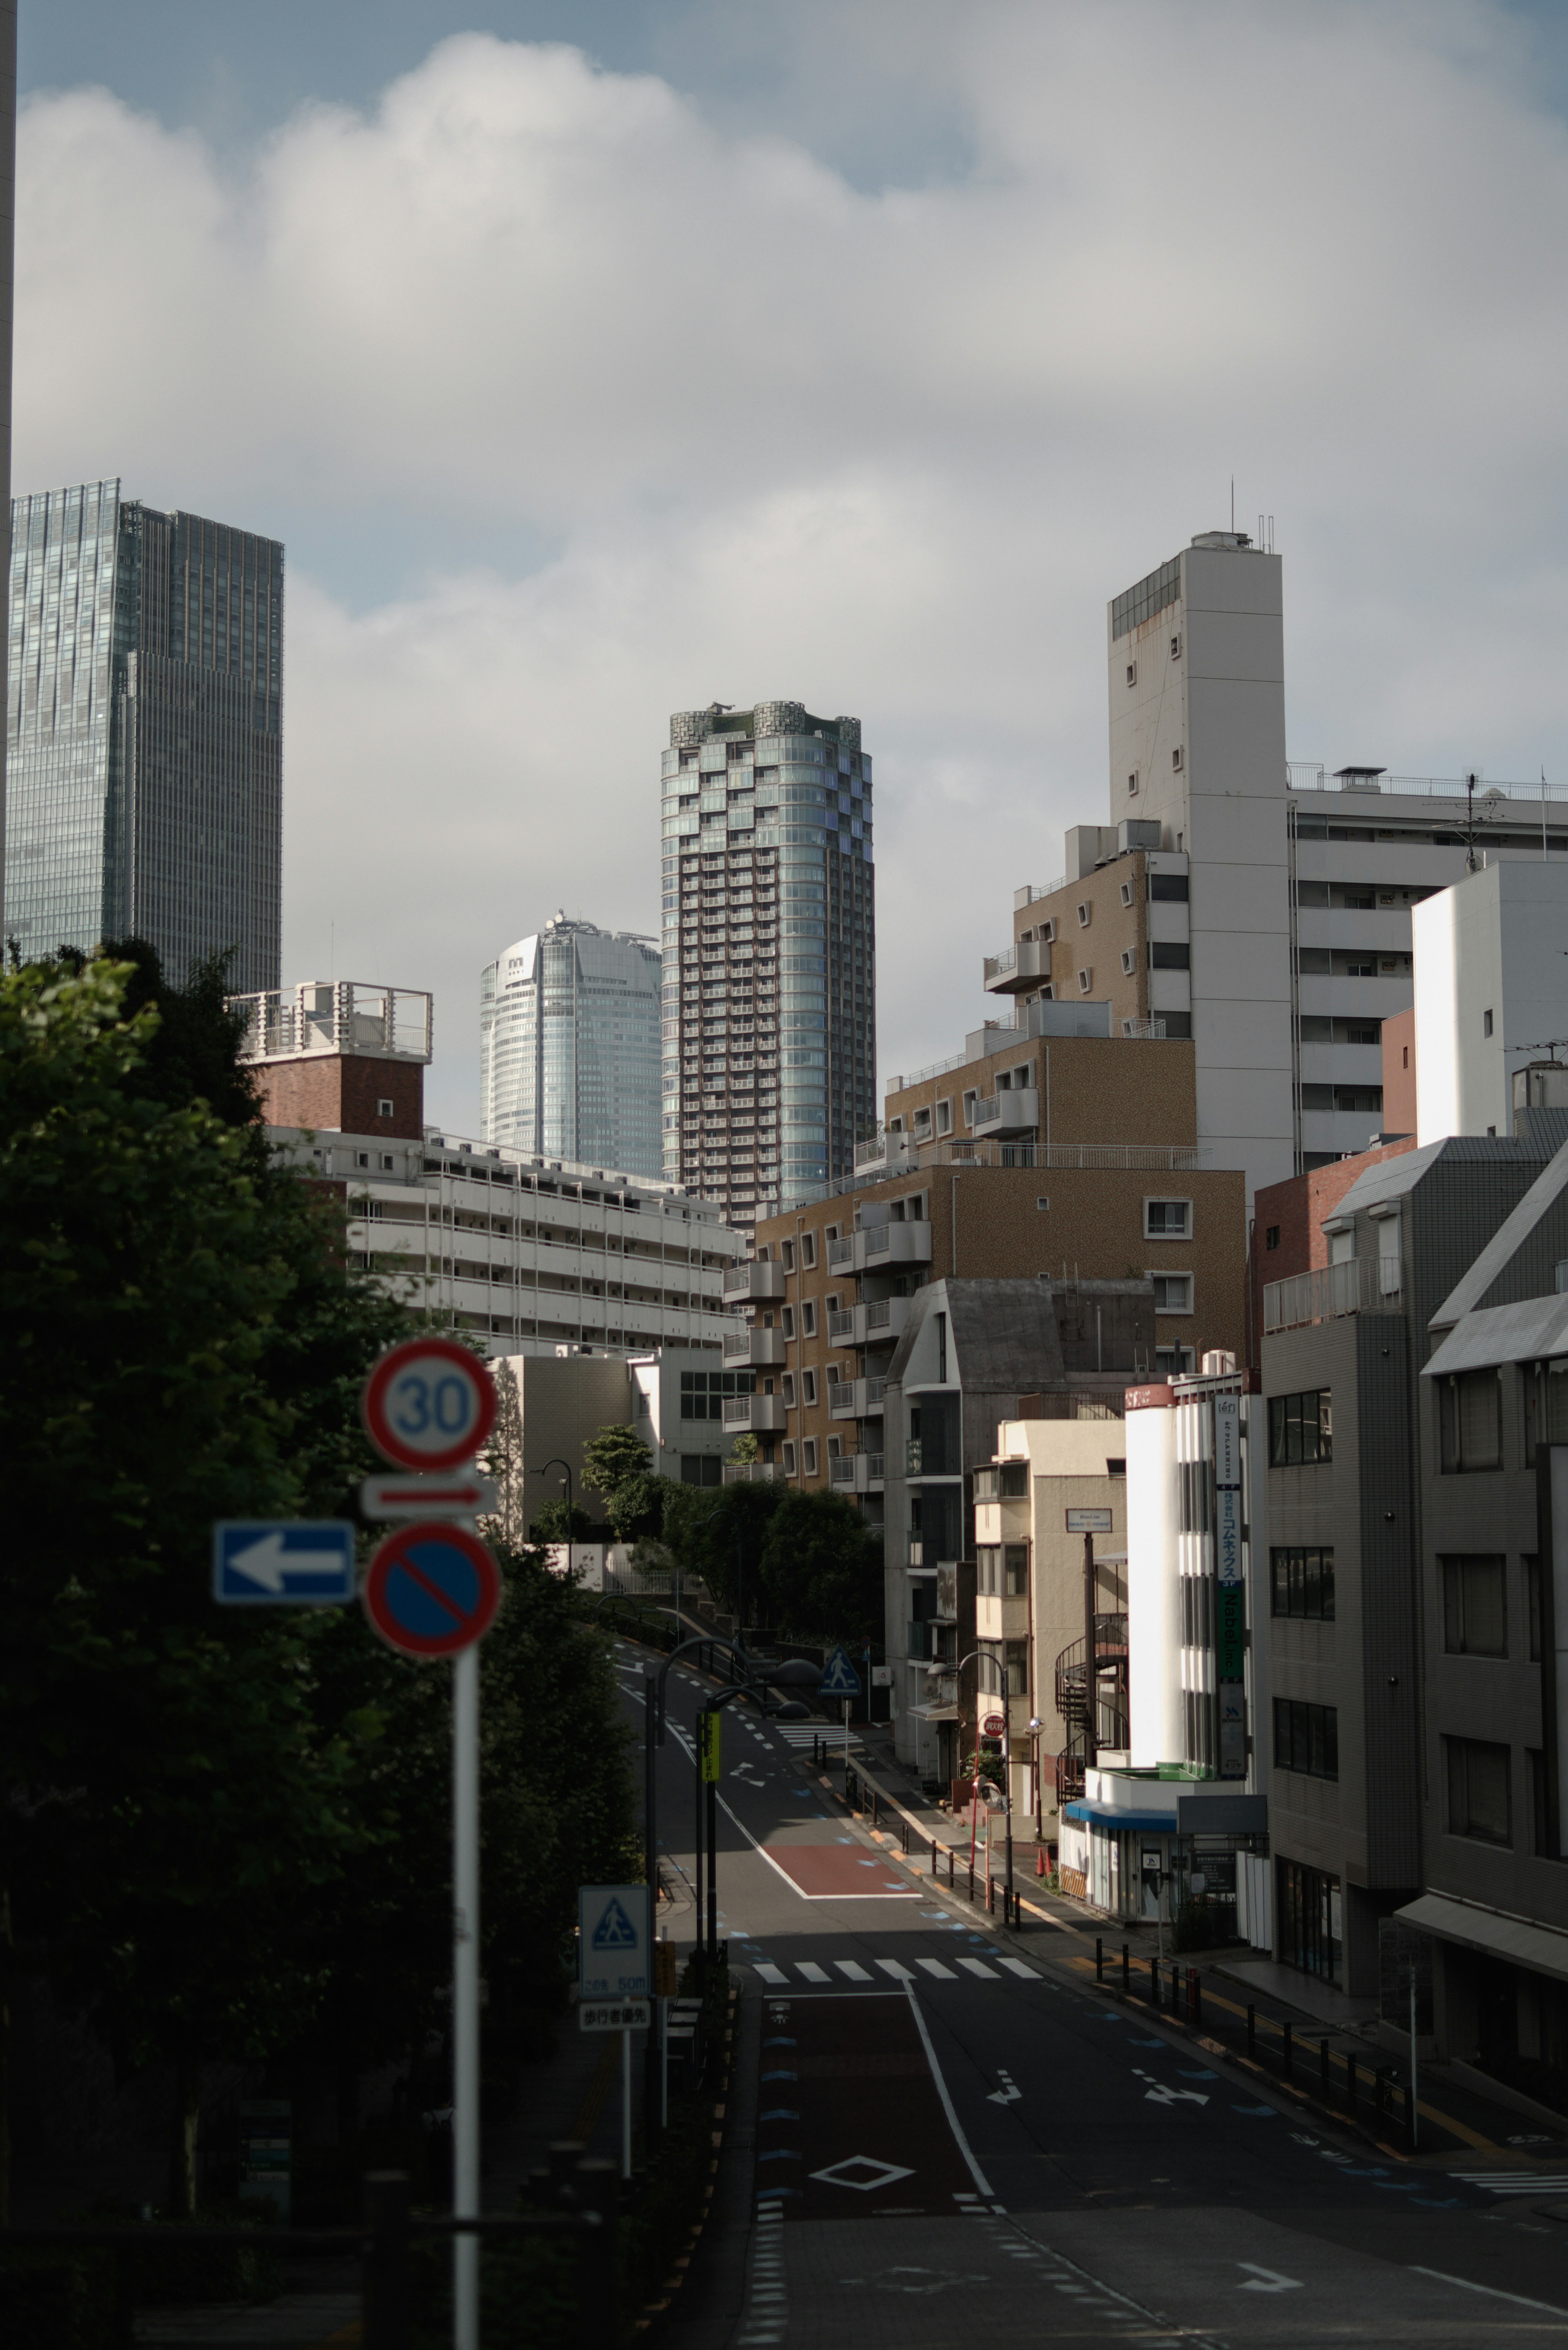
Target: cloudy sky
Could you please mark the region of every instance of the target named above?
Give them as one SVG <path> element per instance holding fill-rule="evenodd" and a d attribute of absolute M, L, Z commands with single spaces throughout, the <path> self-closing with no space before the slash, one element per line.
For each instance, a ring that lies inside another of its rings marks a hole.
<path fill-rule="evenodd" d="M 782 695 L 861 717 L 878 775 L 879 1058 L 884 1074 L 949 1054 L 981 1014 L 980 957 L 1009 935 L 1012 888 L 1060 872 L 1063 827 L 1106 814 L 1104 603 L 1202 528 L 1271 513 L 1284 567 L 1291 756 L 1567 781 L 1568 12 L 1459 0 L 424 0 L 23 1 L 15 483 L 19 491 L 118 473 L 129 492 L 280 536 L 288 545 L 286 973 L 391 979 L 437 994 L 433 1116 L 475 1130 L 479 966 L 560 906 L 609 926 L 658 929 L 658 756 L 673 708 Z"/>

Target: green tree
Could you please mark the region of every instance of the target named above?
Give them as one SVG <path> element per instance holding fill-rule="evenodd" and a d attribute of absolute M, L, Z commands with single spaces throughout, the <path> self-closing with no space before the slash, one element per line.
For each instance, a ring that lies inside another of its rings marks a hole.
<path fill-rule="evenodd" d="M 551 1498 L 537 1506 L 528 1530 L 528 1540 L 535 1544 L 592 1541 L 602 1536 L 603 1528 L 596 1523 L 579 1505 L 573 1503 L 569 1514 L 566 1499 L 563 1495 Z"/>
<path fill-rule="evenodd" d="M 801 1631 L 824 1632 L 844 1639 L 880 1631 L 883 1620 L 882 1548 L 853 1506 L 830 1492 L 785 1492 L 769 1519 L 759 1559 L 759 1577 L 772 1622 Z"/>
<path fill-rule="evenodd" d="M 654 1474 L 648 1446 L 630 1425 L 613 1424 L 603 1427 L 584 1449 L 584 1487 L 605 1494 L 607 1516 L 617 1540 L 626 1544 L 645 1536 L 659 1536 L 663 1527 L 667 1487 L 670 1482 Z"/>
<path fill-rule="evenodd" d="M 779 1480 L 736 1482 L 715 1489 L 670 1484 L 666 1496 L 664 1539 L 688 1572 L 701 1576 L 720 1604 L 732 1609 L 743 1599 L 745 1622 L 768 1627 L 778 1620 L 769 1603 L 768 1589 L 758 1573 L 768 1528 L 787 1491 Z"/>
<path fill-rule="evenodd" d="M 128 956 L 25 966 L 0 975 L 0 1427 L 15 1535 L 0 1565 L 8 1635 L 0 1657 L 0 1894 L 9 1892 L 19 1941 L 44 1944 L 57 1996 L 91 2008 L 125 2064 L 162 2054 L 178 2072 L 171 2183 L 190 2201 L 196 2083 L 210 2055 L 261 2056 L 295 2029 L 319 1989 L 302 1960 L 293 1917 L 340 1869 L 358 1837 L 349 1805 L 353 1733 L 322 1737 L 308 1703 L 315 1629 L 300 1612 L 215 1609 L 209 1592 L 211 1527 L 215 1518 L 336 1513 L 368 1461 L 356 1406 L 365 1368 L 404 1323 L 384 1294 L 347 1269 L 341 1209 L 308 1182 L 271 1164 L 222 1001 L 221 971 L 211 965 L 183 991 L 166 988 L 148 949 Z"/>
<path fill-rule="evenodd" d="M 731 1448 L 730 1460 L 738 1464 L 748 1464 L 756 1462 L 761 1457 L 760 1442 L 755 1434 L 744 1432 L 735 1436 Z"/>

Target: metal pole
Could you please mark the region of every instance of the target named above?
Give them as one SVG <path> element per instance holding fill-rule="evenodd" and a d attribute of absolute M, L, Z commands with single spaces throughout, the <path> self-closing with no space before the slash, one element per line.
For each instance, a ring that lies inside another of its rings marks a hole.
<path fill-rule="evenodd" d="M 705 1708 L 699 1708 L 695 1720 L 693 1893 L 694 1898 L 693 1943 L 693 1963 L 701 1977 L 703 1957 L 703 1858 L 704 1838 L 704 1784 L 702 1776 L 703 1727 Z"/>
<path fill-rule="evenodd" d="M 453 2015 L 452 2215 L 477 2219 L 480 2211 L 480 2105 L 479 1989 L 480 1910 L 479 1842 L 479 1648 L 475 1642 L 454 1657 L 452 1672 Z M 462 2232 L 453 2237 L 453 2350 L 479 2350 L 479 2238 Z"/>
<path fill-rule="evenodd" d="M 1084 1564 L 1085 1630 L 1085 1794 L 1087 1772 L 1096 1765 L 1097 1754 L 1097 1727 L 1096 1711 L 1097 1662 L 1096 1577 L 1093 1534 L 1085 1534 Z"/>
<path fill-rule="evenodd" d="M 632 2123 L 632 2034 L 629 2027 L 624 2027 L 621 2033 L 622 2046 L 622 2084 L 621 2174 L 623 2180 L 629 2180 L 631 2176 Z M 649 2036 L 651 2045 L 653 2036 L 651 2032 Z"/>
<path fill-rule="evenodd" d="M 1009 1701 L 1005 1687 L 1005 1668 L 1003 1668 L 1003 1762 L 1005 1846 L 1005 1891 L 1004 1914 L 1011 1908 L 1013 1898 L 1013 1858 L 1012 1819 L 1011 1803 L 1011 1752 L 1008 1709 Z"/>
<path fill-rule="evenodd" d="M 657 1942 L 658 1858 L 656 1823 L 656 1750 L 658 1680 L 653 1671 L 645 1674 L 645 1873 L 649 1892 L 649 1930 L 650 1942 Z M 648 2033 L 645 2049 L 644 2110 L 645 2143 L 651 2147 L 660 2107 L 657 2094 L 659 2058 L 659 2037 L 652 2029 Z"/>
<path fill-rule="evenodd" d="M 1412 1960 L 1409 1978 L 1410 2095 L 1410 2141 L 1413 2150 L 1418 2144 L 1418 2108 L 1417 2024 L 1417 2021 L 1416 1969 Z"/>
<path fill-rule="evenodd" d="M 716 1782 L 709 1781 L 706 1787 L 707 1804 L 708 1866 L 707 1896 L 708 1908 L 708 1956 L 710 1963 L 716 1967 L 718 1956 L 718 1929 L 716 1883 L 718 1804 Z"/>

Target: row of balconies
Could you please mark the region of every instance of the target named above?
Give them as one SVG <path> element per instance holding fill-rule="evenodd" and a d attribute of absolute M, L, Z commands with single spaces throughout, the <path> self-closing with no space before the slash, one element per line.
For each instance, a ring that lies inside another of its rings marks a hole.
<path fill-rule="evenodd" d="M 885 1456 L 880 1452 L 857 1452 L 852 1454 L 830 1457 L 827 1462 L 830 1490 L 839 1492 L 871 1493 L 885 1491 Z"/>
<path fill-rule="evenodd" d="M 932 1253 L 931 1226 L 926 1221 L 892 1222 L 857 1230 L 828 1244 L 829 1270 L 859 1275 L 899 1265 L 929 1263 Z"/>
<path fill-rule="evenodd" d="M 906 1296 L 876 1300 L 836 1310 L 827 1316 L 827 1335 L 831 1343 L 845 1347 L 864 1347 L 895 1344 L 909 1317 L 911 1300 Z M 722 1357 L 725 1367 L 784 1367 L 789 1342 L 782 1330 L 747 1324 L 727 1330 L 722 1339 Z"/>
<path fill-rule="evenodd" d="M 886 1381 L 882 1377 L 829 1382 L 827 1390 L 830 1416 L 836 1419 L 862 1419 L 883 1416 Z"/>

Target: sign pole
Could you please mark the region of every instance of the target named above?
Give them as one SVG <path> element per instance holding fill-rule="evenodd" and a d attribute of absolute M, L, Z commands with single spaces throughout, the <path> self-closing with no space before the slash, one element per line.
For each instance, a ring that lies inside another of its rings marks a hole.
<path fill-rule="evenodd" d="M 621 2035 L 622 2044 L 622 2084 L 621 2176 L 623 2180 L 629 2180 L 632 2174 L 632 2035 L 630 2028 L 623 2028 Z M 650 2030 L 649 2037 L 651 2044 L 653 2035 Z"/>
<path fill-rule="evenodd" d="M 453 2014 L 452 2211 L 456 2218 L 478 2218 L 480 2211 L 480 2109 L 479 1991 L 480 1879 L 479 1871 L 479 1654 L 477 1641 L 456 1654 L 452 1666 Z M 479 2238 L 462 2232 L 453 2237 L 453 2350 L 479 2350 Z"/>

